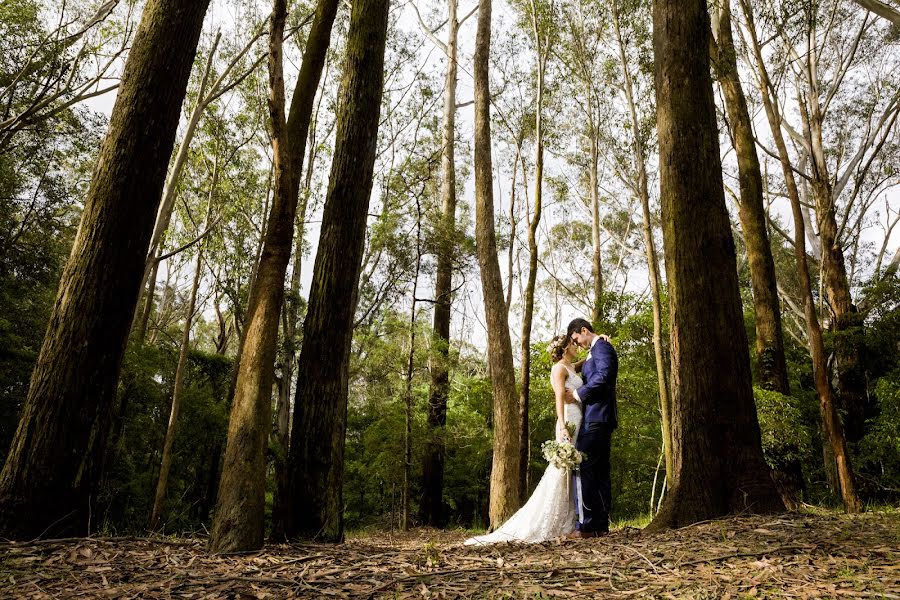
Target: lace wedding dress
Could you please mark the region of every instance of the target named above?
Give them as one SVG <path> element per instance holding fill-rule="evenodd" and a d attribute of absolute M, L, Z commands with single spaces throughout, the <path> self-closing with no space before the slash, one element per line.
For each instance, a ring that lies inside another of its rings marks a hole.
<path fill-rule="evenodd" d="M 465 541 L 465 545 L 483 545 L 501 542 L 539 542 L 567 535 L 574 529 L 576 518 L 572 473 L 549 464 L 543 476 L 526 504 L 498 529 L 491 533 L 471 538 Z M 566 403 L 565 408 L 566 422 L 574 424 L 576 435 L 582 418 L 582 409 L 578 403 Z M 566 388 L 576 389 L 582 385 L 582 378 L 571 368 L 565 367 L 570 371 L 565 383 Z M 562 431 L 560 424 L 556 424 L 556 439 L 560 441 Z"/>

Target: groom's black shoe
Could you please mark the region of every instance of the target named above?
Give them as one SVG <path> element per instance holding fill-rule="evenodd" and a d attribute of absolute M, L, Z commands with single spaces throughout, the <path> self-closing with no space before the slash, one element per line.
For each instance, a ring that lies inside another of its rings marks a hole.
<path fill-rule="evenodd" d="M 608 535 L 610 533 L 607 531 L 587 531 L 575 530 L 566 536 L 569 539 L 583 539 L 601 537 Z"/>

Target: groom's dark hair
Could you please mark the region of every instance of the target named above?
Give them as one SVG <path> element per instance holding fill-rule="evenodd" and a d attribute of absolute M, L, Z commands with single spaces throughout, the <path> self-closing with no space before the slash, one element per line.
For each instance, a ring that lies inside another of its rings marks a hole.
<path fill-rule="evenodd" d="M 590 322 L 582 318 L 576 318 L 569 323 L 567 330 L 567 335 L 570 339 L 573 333 L 581 331 L 582 328 L 585 328 L 592 333 L 594 333 L 594 330 Z"/>

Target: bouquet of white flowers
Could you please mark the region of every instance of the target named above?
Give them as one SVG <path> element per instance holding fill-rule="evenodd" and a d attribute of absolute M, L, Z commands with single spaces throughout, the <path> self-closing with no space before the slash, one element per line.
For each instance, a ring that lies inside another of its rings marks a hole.
<path fill-rule="evenodd" d="M 577 468 L 586 457 L 585 453 L 577 450 L 571 442 L 563 441 L 547 440 L 541 445 L 543 457 L 551 464 L 560 469 L 571 470 Z"/>

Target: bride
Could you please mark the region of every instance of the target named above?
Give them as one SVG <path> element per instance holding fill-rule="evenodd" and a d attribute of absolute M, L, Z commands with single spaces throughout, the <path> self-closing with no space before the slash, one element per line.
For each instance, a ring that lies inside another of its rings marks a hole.
<path fill-rule="evenodd" d="M 567 535 L 574 529 L 576 520 L 574 493 L 571 473 L 548 464 L 543 476 L 526 504 L 494 532 L 466 540 L 464 545 L 480 545 L 501 542 L 539 542 Z M 564 335 L 557 335 L 547 347 L 554 364 L 551 370 L 551 383 L 554 390 L 557 420 L 555 437 L 557 441 L 565 440 L 574 444 L 582 417 L 582 406 L 576 402 L 567 402 L 565 389 L 576 389 L 582 385 L 582 379 L 576 371 L 576 346 Z M 574 426 L 574 436 L 570 436 L 566 423 Z"/>

